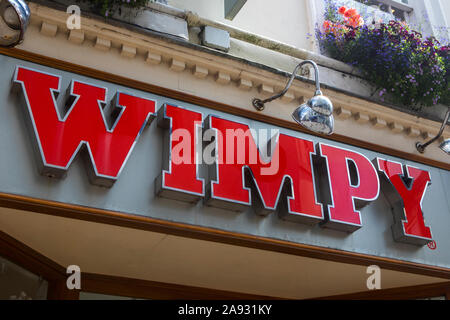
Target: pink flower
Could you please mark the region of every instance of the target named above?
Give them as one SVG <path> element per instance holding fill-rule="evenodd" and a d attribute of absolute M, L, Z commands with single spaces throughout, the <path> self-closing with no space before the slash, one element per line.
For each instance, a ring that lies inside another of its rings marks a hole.
<path fill-rule="evenodd" d="M 356 15 L 348 19 L 347 24 L 348 22 L 348 25 L 354 28 L 356 28 L 363 25 L 364 23 L 364 21 L 359 14 Z"/>
<path fill-rule="evenodd" d="M 357 9 L 355 9 L 351 8 L 353 9 L 349 9 L 345 12 L 344 16 L 348 18 L 356 16 L 358 14 L 356 10 Z"/>

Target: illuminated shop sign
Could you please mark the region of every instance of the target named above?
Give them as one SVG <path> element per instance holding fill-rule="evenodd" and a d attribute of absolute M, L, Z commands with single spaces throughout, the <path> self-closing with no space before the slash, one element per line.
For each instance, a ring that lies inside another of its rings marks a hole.
<path fill-rule="evenodd" d="M 113 101 L 113 119 L 106 119 L 103 109 L 106 103 L 108 89 L 74 80 L 67 89 L 67 101 L 64 116 L 60 113 L 54 96 L 62 93 L 60 77 L 24 67 L 17 67 L 13 82 L 21 86 L 33 137 L 36 142 L 42 174 L 59 178 L 65 175 L 75 157 L 80 153 L 87 159 L 91 183 L 111 188 L 118 178 L 136 143 L 143 130 L 157 117 L 157 125 L 166 131 L 165 148 L 166 160 L 160 176 L 155 178 L 156 192 L 160 196 L 194 203 L 201 199 L 208 205 L 234 211 L 245 211 L 251 206 L 257 215 L 267 215 L 277 210 L 283 219 L 345 231 L 352 232 L 362 227 L 361 211 L 365 206 L 378 198 L 382 190 L 391 205 L 394 215 L 393 235 L 396 240 L 423 246 L 432 240 L 431 229 L 425 223 L 421 203 L 431 179 L 429 172 L 410 166 L 380 158 L 370 159 L 358 152 L 324 143 L 316 144 L 312 141 L 284 134 L 274 130 L 261 141 L 269 141 L 263 149 L 254 138 L 259 134 L 245 124 L 212 115 L 205 116 L 201 113 L 174 105 L 165 104 L 158 109 L 156 101 L 118 91 Z M 207 178 L 203 178 L 202 168 L 208 168 Z"/>

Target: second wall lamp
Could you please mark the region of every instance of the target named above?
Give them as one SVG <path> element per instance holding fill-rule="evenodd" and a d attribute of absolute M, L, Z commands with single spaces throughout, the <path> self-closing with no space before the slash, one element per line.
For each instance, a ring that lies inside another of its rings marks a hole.
<path fill-rule="evenodd" d="M 28 5 L 22 0 L 0 0 L 0 47 L 13 47 L 18 44 L 22 42 L 26 29 L 29 23 L 30 15 L 30 11 Z"/>
<path fill-rule="evenodd" d="M 420 153 L 424 153 L 426 148 L 441 137 L 444 131 L 446 125 L 450 117 L 450 107 L 449 107 L 444 118 L 444 120 L 438 133 L 435 137 L 428 141 L 429 142 L 423 143 L 417 142 L 416 144 L 416 148 Z M 450 155 L 450 139 L 446 139 L 440 146 L 440 149 L 446 153 Z"/>

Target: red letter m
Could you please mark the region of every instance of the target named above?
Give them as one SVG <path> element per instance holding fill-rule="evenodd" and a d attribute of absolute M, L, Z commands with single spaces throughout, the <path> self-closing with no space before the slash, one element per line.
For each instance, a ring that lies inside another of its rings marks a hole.
<path fill-rule="evenodd" d="M 92 183 L 105 186 L 111 186 L 119 175 L 136 142 L 139 135 L 145 126 L 150 122 L 155 110 L 155 102 L 153 101 L 121 93 L 116 94 L 113 114 L 118 114 L 110 130 L 109 128 L 101 104 L 105 105 L 107 94 L 106 88 L 98 87 L 77 81 L 72 81 L 70 88 L 70 97 L 65 114 L 61 114 L 57 107 L 55 94 L 60 92 L 61 81 L 60 77 L 22 67 L 17 67 L 14 78 L 14 82 L 19 83 L 22 88 L 26 102 L 33 130 L 36 138 L 41 161 L 41 172 L 46 175 L 60 177 L 64 176 L 73 160 L 83 146 L 88 150 L 84 154 L 89 156 L 92 167 L 89 175 Z"/>
<path fill-rule="evenodd" d="M 238 211 L 244 210 L 253 203 L 256 214 L 265 215 L 276 210 L 279 203 L 281 204 L 280 214 L 285 219 L 313 225 L 323 221 L 323 213 L 321 205 L 316 201 L 312 163 L 312 154 L 314 154 L 314 145 L 312 141 L 301 139 L 280 133 L 271 160 L 263 159 L 247 125 L 212 116 L 211 115 L 208 126 L 216 132 L 216 164 L 213 168 L 211 183 L 208 187 L 207 200 L 210 205 Z"/>

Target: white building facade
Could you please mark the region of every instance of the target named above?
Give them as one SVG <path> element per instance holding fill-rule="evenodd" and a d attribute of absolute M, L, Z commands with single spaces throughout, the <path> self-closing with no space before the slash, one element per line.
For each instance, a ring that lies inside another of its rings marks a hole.
<path fill-rule="evenodd" d="M 378 99 L 373 86 L 363 78 L 359 69 L 323 55 L 314 34 L 323 23 L 325 2 L 321 0 L 245 1 L 211 0 L 173 0 L 152 2 L 136 14 L 125 9 L 107 18 L 81 5 L 80 28 L 68 28 L 70 1 L 28 1 L 31 17 L 24 42 L 13 48 L 0 48 L 2 128 L 0 167 L 0 278 L 0 298 L 64 299 L 127 298 L 171 299 L 362 298 L 450 298 L 450 254 L 450 157 L 437 146 L 450 136 L 448 125 L 438 140 L 420 154 L 415 145 L 439 134 L 448 106 L 440 104 L 417 113 Z M 446 0 L 371 1 L 370 6 L 356 1 L 336 1 L 386 20 L 390 14 L 422 28 L 422 34 L 444 40 L 449 38 L 450 4 Z M 281 91 L 297 64 L 310 59 L 319 65 L 321 90 L 334 105 L 334 134 L 319 134 L 299 126 L 292 118 L 293 111 L 315 95 L 314 68 L 302 68 L 287 92 L 279 99 L 266 103 L 263 110 L 254 109 L 253 98 L 266 99 Z M 280 151 L 280 170 L 267 180 L 256 173 L 265 161 L 220 166 L 220 151 L 215 151 L 212 164 L 199 160 L 213 141 L 220 150 L 218 131 L 238 128 L 266 132 L 262 138 L 250 134 L 233 146 L 257 146 L 261 152 L 270 144 L 273 155 Z M 176 126 L 191 133 L 189 167 L 174 163 L 179 141 L 173 138 Z M 68 289 L 66 267 L 76 265 L 81 271 L 81 288 Z M 369 266 L 378 266 L 381 271 L 381 288 L 368 288 Z M 333 159 L 347 152 L 343 166 L 335 170 Z M 122 133 L 120 125 L 128 120 L 136 126 Z M 134 105 L 141 110 L 126 121 Z M 94 113 L 106 127 L 95 126 Z M 398 185 L 388 177 L 403 176 Z M 214 140 L 204 133 L 213 128 Z"/>

